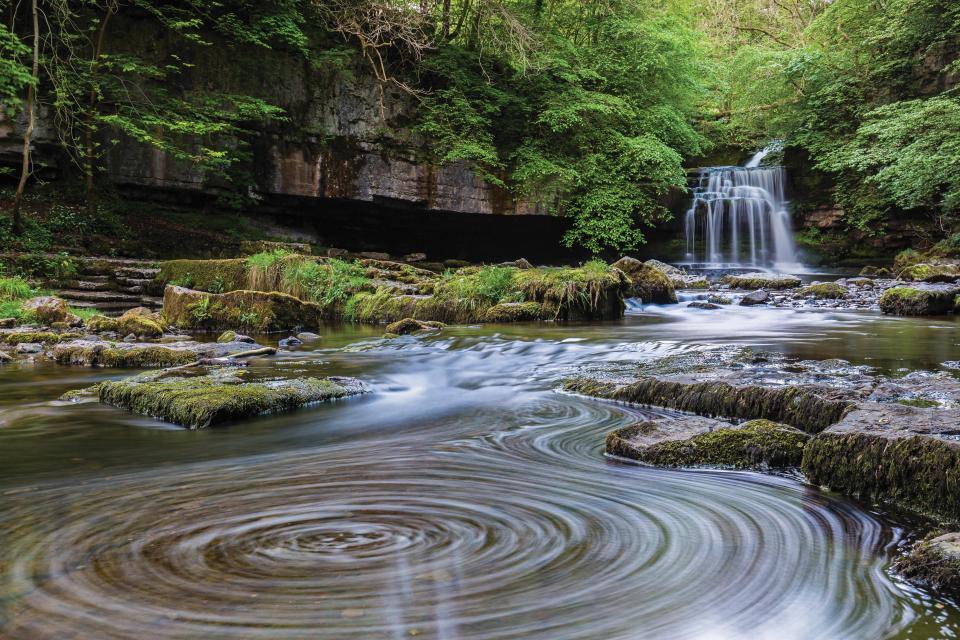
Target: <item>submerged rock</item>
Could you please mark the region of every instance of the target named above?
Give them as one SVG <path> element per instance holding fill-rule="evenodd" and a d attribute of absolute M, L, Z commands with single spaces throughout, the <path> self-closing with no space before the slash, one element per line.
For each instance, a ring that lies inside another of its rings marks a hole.
<path fill-rule="evenodd" d="M 677 303 L 677 299 L 673 284 L 667 274 L 657 268 L 630 257 L 623 257 L 610 266 L 620 270 L 629 278 L 628 296 L 639 298 L 643 303 L 656 304 Z"/>
<path fill-rule="evenodd" d="M 721 278 L 720 282 L 733 288 L 742 289 L 762 289 L 779 290 L 797 287 L 801 284 L 800 279 L 792 275 L 772 273 L 748 273 L 750 274 L 732 275 L 727 275 Z"/>
<path fill-rule="evenodd" d="M 99 385 L 98 396 L 101 403 L 125 409 L 193 429 L 199 429 L 267 413 L 285 412 L 308 405 L 363 393 L 365 389 L 360 381 L 350 378 L 303 378 L 246 382 L 242 378 L 242 371 L 227 367 L 204 375 L 169 376 L 167 371 L 153 372 L 125 380 L 104 382 Z"/>
<path fill-rule="evenodd" d="M 654 422 L 643 422 L 613 431 L 606 438 L 607 453 L 659 466 L 682 467 L 703 466 L 762 469 L 795 467 L 800 464 L 804 446 L 811 436 L 793 427 L 764 420 L 755 420 L 741 424 L 732 424 L 701 418 L 685 416 L 673 419 L 659 419 Z"/>

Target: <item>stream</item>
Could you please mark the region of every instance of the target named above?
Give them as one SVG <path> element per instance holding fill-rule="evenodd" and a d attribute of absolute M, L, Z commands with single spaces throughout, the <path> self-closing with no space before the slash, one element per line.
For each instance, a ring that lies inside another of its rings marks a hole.
<path fill-rule="evenodd" d="M 741 472 L 660 470 L 603 457 L 605 433 L 655 412 L 560 393 L 562 378 L 589 370 L 629 370 L 641 361 L 670 354 L 743 345 L 806 359 L 842 358 L 893 373 L 960 360 L 955 320 L 888 318 L 875 313 L 730 307 L 714 314 L 676 306 L 642 308 L 613 323 L 453 327 L 428 337 L 381 340 L 379 327 L 328 327 L 321 341 L 253 363 L 253 369 L 290 375 L 350 375 L 370 383 L 375 394 L 195 433 L 94 403 L 58 403 L 60 393 L 132 372 L 24 364 L 0 367 L 0 638 L 260 638 L 615 639 L 638 638 L 954 638 L 960 631 L 960 608 L 900 582 L 888 569 L 892 557 L 909 532 L 909 521 L 804 484 L 799 478 Z"/>

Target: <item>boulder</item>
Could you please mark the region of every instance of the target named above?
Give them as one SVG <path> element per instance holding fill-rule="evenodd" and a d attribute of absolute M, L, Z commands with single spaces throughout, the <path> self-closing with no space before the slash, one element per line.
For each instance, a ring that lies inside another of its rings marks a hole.
<path fill-rule="evenodd" d="M 321 335 L 311 332 L 306 331 L 304 332 L 299 332 L 296 336 L 296 338 L 303 342 L 314 342 L 321 339 Z"/>
<path fill-rule="evenodd" d="M 811 297 L 818 299 L 841 299 L 847 297 L 847 289 L 835 282 L 827 282 L 825 283 L 814 283 L 803 288 L 800 292 L 800 296 Z"/>
<path fill-rule="evenodd" d="M 65 322 L 72 323 L 77 317 L 71 313 L 67 304 L 65 301 L 55 296 L 42 296 L 29 299 L 22 303 L 21 308 L 26 312 L 33 316 L 36 320 L 42 324 L 50 324 L 54 322 Z"/>
<path fill-rule="evenodd" d="M 122 334 L 129 334 L 139 337 L 154 338 L 159 337 L 163 334 L 163 330 L 159 321 L 159 315 L 143 307 L 138 307 L 127 311 L 116 320 L 116 330 Z"/>
<path fill-rule="evenodd" d="M 743 306 L 752 306 L 765 304 L 769 301 L 770 295 L 768 291 L 762 289 L 747 294 L 742 297 L 739 304 Z"/>
<path fill-rule="evenodd" d="M 914 282 L 926 282 L 930 283 L 949 282 L 953 282 L 960 279 L 960 264 L 954 261 L 937 261 L 928 263 L 926 262 L 910 265 L 901 270 L 897 275 L 898 279 Z"/>
<path fill-rule="evenodd" d="M 678 277 L 686 275 L 685 271 L 679 268 L 655 259 L 648 259 L 643 264 L 659 270 L 660 271 L 671 277 Z"/>
<path fill-rule="evenodd" d="M 885 267 L 878 267 L 870 265 L 863 267 L 859 273 L 860 276 L 869 277 L 890 277 L 891 274 L 889 269 Z"/>
<path fill-rule="evenodd" d="M 779 290 L 792 288 L 800 286 L 801 281 L 798 277 L 786 274 L 770 273 L 750 273 L 737 275 L 732 274 L 721 277 L 720 282 L 733 288 L 742 289 L 756 289 Z"/>
<path fill-rule="evenodd" d="M 710 302 L 704 301 L 692 301 L 686 307 L 691 308 L 707 310 L 715 310 L 722 308 L 718 305 Z"/>
<path fill-rule="evenodd" d="M 732 300 L 728 297 L 716 294 L 712 294 L 707 297 L 707 301 L 713 304 L 720 305 L 728 305 L 732 304 Z"/>
<path fill-rule="evenodd" d="M 642 302 L 650 304 L 678 303 L 673 284 L 668 276 L 661 270 L 630 257 L 624 257 L 610 265 L 623 272 L 630 280 L 627 296 L 639 298 Z"/>
<path fill-rule="evenodd" d="M 0 318 L 0 329 L 12 328 L 12 327 L 16 326 L 17 322 L 18 322 L 16 318 Z"/>
<path fill-rule="evenodd" d="M 672 467 L 714 467 L 763 469 L 797 467 L 800 463 L 804 446 L 811 436 L 793 427 L 764 420 L 755 420 L 736 425 L 694 416 L 678 419 L 659 419 L 655 422 L 643 422 L 613 431 L 606 438 L 606 453 L 637 460 L 649 464 Z"/>
<path fill-rule="evenodd" d="M 16 353 L 21 354 L 35 354 L 43 352 L 43 345 L 39 343 L 32 343 L 24 342 L 16 344 Z"/>
<path fill-rule="evenodd" d="M 388 324 L 386 328 L 386 333 L 393 334 L 398 336 L 403 335 L 408 335 L 425 331 L 435 330 L 439 327 L 411 318 L 404 318 L 404 319 Z"/>
<path fill-rule="evenodd" d="M 152 372 L 124 380 L 101 382 L 98 387 L 98 396 L 101 403 L 129 410 L 135 413 L 156 418 L 191 429 L 200 429 L 267 413 L 285 412 L 308 405 L 359 394 L 367 391 L 361 382 L 351 378 L 301 378 L 247 382 L 243 380 L 239 369 L 229 367 L 216 369 L 200 377 L 194 374 L 181 376 L 168 375 L 164 372 Z"/>
<path fill-rule="evenodd" d="M 953 285 L 942 285 L 921 284 L 910 287 L 904 286 L 893 287 L 884 291 L 879 300 L 879 305 L 882 312 L 887 314 L 903 316 L 914 316 L 943 315 L 953 310 L 955 306 L 955 299 L 960 291 L 960 287 Z"/>

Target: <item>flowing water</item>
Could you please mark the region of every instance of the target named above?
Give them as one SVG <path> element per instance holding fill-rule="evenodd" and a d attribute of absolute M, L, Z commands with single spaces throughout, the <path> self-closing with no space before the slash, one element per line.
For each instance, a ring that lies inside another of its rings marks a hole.
<path fill-rule="evenodd" d="M 689 638 L 955 638 L 960 613 L 954 605 L 901 584 L 887 571 L 891 555 L 906 535 L 901 520 L 788 478 L 754 473 L 658 470 L 602 457 L 604 434 L 637 418 L 642 411 L 557 392 L 558 381 L 573 373 L 613 368 L 626 372 L 648 358 L 739 343 L 807 358 L 843 357 L 893 371 L 960 359 L 953 320 L 901 320 L 865 314 L 731 308 L 724 319 L 674 308 L 651 307 L 618 323 L 450 328 L 433 337 L 380 341 L 372 328 L 329 328 L 320 344 L 251 365 L 280 373 L 357 375 L 373 385 L 375 394 L 196 433 L 95 404 L 63 404 L 53 400 L 64 391 L 128 372 L 19 365 L 0 368 L 0 638 L 329 638 L 552 639 Z"/>
<path fill-rule="evenodd" d="M 744 167 L 711 167 L 700 169 L 693 181 L 691 205 L 685 216 L 686 261 L 691 263 L 715 267 L 728 266 L 773 267 L 783 270 L 795 270 L 799 267 L 785 194 L 786 174 L 784 167 L 761 167 L 760 162 L 771 150 L 764 149 L 753 156 Z"/>

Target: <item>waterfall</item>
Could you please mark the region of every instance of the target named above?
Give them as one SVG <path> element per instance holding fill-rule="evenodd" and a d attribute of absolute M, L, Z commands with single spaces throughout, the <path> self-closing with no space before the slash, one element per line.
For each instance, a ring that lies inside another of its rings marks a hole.
<path fill-rule="evenodd" d="M 789 268 L 798 266 L 785 194 L 786 171 L 783 167 L 760 167 L 760 161 L 772 150 L 768 148 L 756 153 L 744 167 L 725 166 L 700 169 L 692 185 L 692 202 L 685 219 L 685 235 L 687 258 L 688 262 L 722 265 Z"/>

